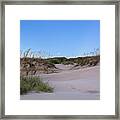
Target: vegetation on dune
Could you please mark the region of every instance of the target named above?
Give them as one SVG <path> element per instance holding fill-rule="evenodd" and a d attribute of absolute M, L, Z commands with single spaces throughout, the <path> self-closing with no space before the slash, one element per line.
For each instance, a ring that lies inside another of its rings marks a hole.
<path fill-rule="evenodd" d="M 44 59 L 36 58 L 21 58 L 20 60 L 21 74 L 24 73 L 24 75 L 34 75 L 38 72 L 43 73 L 49 73 L 54 72 L 56 68 L 54 64 L 46 61 Z"/>
<path fill-rule="evenodd" d="M 42 58 L 40 54 L 40 53 L 39 51 L 37 55 L 37 51 L 35 55 L 34 53 L 36 52 L 32 52 L 31 49 L 26 50 L 28 51 L 23 52 L 23 54 L 21 53 L 20 63 L 21 71 L 21 75 L 37 75 L 41 73 L 47 73 L 45 74 L 54 73 L 58 72 L 58 70 L 55 65 L 56 64 L 72 65 L 84 67 L 89 66 L 89 67 L 96 66 L 98 63 L 99 65 L 100 59 L 99 51 L 97 48 L 95 52 L 90 52 L 90 55 L 87 54 L 86 56 L 82 57 L 69 58 L 63 57 L 57 57 L 49 58 L 51 57 L 46 58 Z"/>
<path fill-rule="evenodd" d="M 37 71 L 41 71 L 48 72 L 48 69 L 56 67 L 52 64 L 49 64 L 40 57 L 40 56 L 36 58 L 34 57 L 35 55 L 31 53 L 31 50 L 30 52 L 31 49 L 28 49 L 28 50 L 24 52 L 22 57 L 20 59 L 20 76 L 21 74 L 20 79 L 20 93 L 21 95 L 26 93 L 30 91 L 41 92 L 39 91 L 44 92 L 53 92 L 53 88 L 49 86 L 49 84 L 42 81 L 43 80 L 39 78 L 41 77 L 38 77 L 35 75 Z"/>
<path fill-rule="evenodd" d="M 48 63 L 57 64 L 61 64 L 67 61 L 67 58 L 65 57 L 55 57 L 53 58 L 49 58 L 45 59 Z"/>
<path fill-rule="evenodd" d="M 53 88 L 48 85 L 50 84 L 46 83 L 45 83 L 42 81 L 43 80 L 38 77 L 32 76 L 21 76 L 20 79 L 20 94 L 24 94 L 30 91 L 41 92 L 39 91 L 46 92 L 53 92 Z"/>
<path fill-rule="evenodd" d="M 84 57 L 70 58 L 60 57 L 54 58 L 50 58 L 46 59 L 47 62 L 53 64 L 59 64 L 70 65 L 68 64 L 74 65 L 74 64 L 82 66 L 88 65 L 89 66 L 93 66 L 97 65 L 100 61 L 100 56 L 98 55 L 96 56 L 90 56 Z"/>
<path fill-rule="evenodd" d="M 93 66 L 97 65 L 100 61 L 100 56 L 98 55 L 96 56 L 92 56 L 82 57 L 74 58 L 73 61 L 78 65 L 83 66 L 87 65 L 88 66 Z"/>
<path fill-rule="evenodd" d="M 56 72 L 57 69 L 56 69 L 55 65 L 51 62 L 46 61 L 46 60 L 41 58 L 40 54 L 38 55 L 34 55 L 33 53 L 35 52 L 31 52 L 31 49 L 26 50 L 28 51 L 23 52 L 23 55 L 21 52 L 20 65 L 20 69 L 21 75 L 27 75 L 25 76 L 30 75 L 35 75 L 41 73 L 51 73 Z"/>

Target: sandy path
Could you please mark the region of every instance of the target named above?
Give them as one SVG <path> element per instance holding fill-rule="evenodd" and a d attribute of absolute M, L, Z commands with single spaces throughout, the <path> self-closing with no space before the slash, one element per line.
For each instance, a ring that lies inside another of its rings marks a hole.
<path fill-rule="evenodd" d="M 54 65 L 59 69 L 63 71 L 69 70 L 75 65 L 67 65 L 59 64 Z"/>
<path fill-rule="evenodd" d="M 69 70 L 69 69 L 74 66 L 62 65 L 57 65 L 55 66 L 62 70 L 58 73 L 46 74 L 41 74 L 40 76 L 44 81 L 49 83 L 53 88 L 54 86 L 54 92 L 52 93 L 29 93 L 26 95 L 22 95 L 21 98 L 23 100 L 29 100 L 27 99 L 34 100 L 40 100 L 44 99 L 48 100 L 52 99 L 51 100 L 84 100 L 82 99 L 86 100 L 99 99 L 100 95 L 99 96 L 100 83 L 99 66 L 91 67 L 82 69 L 74 70 Z"/>

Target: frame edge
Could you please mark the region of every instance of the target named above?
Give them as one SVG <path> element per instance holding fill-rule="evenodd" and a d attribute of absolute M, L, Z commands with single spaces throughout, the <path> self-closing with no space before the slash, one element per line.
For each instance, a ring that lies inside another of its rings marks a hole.
<path fill-rule="evenodd" d="M 40 117 L 40 116 L 36 116 L 36 118 L 35 117 L 35 116 L 28 117 L 27 115 L 23 116 L 16 115 L 16 116 L 9 115 L 5 115 L 5 83 L 4 79 L 5 81 L 5 5 L 13 5 L 17 3 L 17 5 L 22 5 L 20 4 L 28 5 L 29 2 L 31 6 L 34 2 L 34 5 L 39 3 L 41 2 L 41 6 L 43 4 L 55 4 L 53 5 L 60 4 L 66 4 L 66 6 L 69 2 L 69 1 L 62 1 L 57 2 L 53 1 L 51 2 L 45 1 L 2 1 L 1 4 L 1 56 L 0 54 L 1 60 L 1 75 L 0 77 L 1 81 L 0 81 L 1 83 L 0 98 L 1 96 L 0 101 L 1 102 L 0 105 L 1 109 L 0 120 L 2 117 L 2 119 L 6 118 L 13 119 L 20 118 L 31 119 L 35 118 L 35 119 L 45 119 L 51 118 L 55 119 L 64 118 L 66 119 L 70 118 L 64 115 L 58 116 L 53 116 L 49 115 L 43 116 L 41 114 L 41 118 L 37 118 Z M 119 15 L 120 5 L 119 1 L 114 1 L 114 2 L 112 0 L 108 1 L 77 1 L 72 1 L 71 3 L 73 4 L 75 2 L 81 4 L 90 4 L 88 3 L 92 4 L 95 3 L 95 5 L 100 4 L 114 4 L 115 6 L 115 63 L 116 61 L 115 68 L 115 85 L 117 88 L 116 90 L 115 88 L 115 115 L 109 115 L 101 117 L 99 117 L 99 115 L 97 119 L 104 118 L 109 118 L 106 116 L 109 116 L 111 118 L 119 118 L 119 68 L 118 69 L 119 61 L 119 30 L 119 26 L 118 28 L 120 22 L 119 21 Z M 88 116 L 91 119 L 96 119 L 96 118 L 96 116 L 92 117 L 91 115 L 85 116 L 87 117 L 80 115 L 79 117 L 79 115 L 75 117 L 70 117 L 72 118 L 79 119 L 77 118 L 83 119 L 87 118 L 88 120 Z M 118 96 L 118 99 L 116 99 L 117 98 Z"/>

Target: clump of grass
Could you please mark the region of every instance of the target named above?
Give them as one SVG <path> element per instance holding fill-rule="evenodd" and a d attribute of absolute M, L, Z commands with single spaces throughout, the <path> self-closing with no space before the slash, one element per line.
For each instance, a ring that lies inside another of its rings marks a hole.
<path fill-rule="evenodd" d="M 42 91 L 43 92 L 53 92 L 53 88 L 49 86 L 49 84 L 48 83 L 44 83 L 39 77 L 31 76 L 21 76 L 20 79 L 20 94 L 24 94 L 30 91 L 34 91 L 38 92 Z"/>

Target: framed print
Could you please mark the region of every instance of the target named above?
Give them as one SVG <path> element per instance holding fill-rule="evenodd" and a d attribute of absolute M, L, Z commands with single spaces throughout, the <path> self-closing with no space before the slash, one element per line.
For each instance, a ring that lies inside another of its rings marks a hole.
<path fill-rule="evenodd" d="M 1 79 L 1 118 L 6 119 L 55 119 L 60 118 L 67 119 L 99 119 L 97 118 L 107 119 L 111 118 L 119 119 L 119 99 L 118 94 L 119 84 L 118 71 L 119 29 L 119 2 L 114 0 L 108 1 L 83 1 L 79 0 L 79 1 L 11 1 L 5 1 L 1 3 L 2 12 L 1 13 Z"/>

